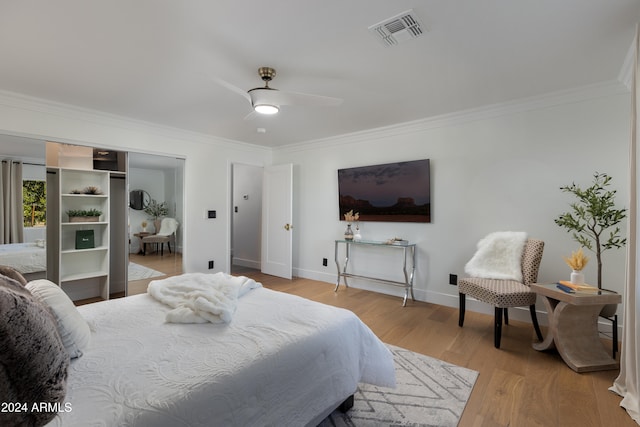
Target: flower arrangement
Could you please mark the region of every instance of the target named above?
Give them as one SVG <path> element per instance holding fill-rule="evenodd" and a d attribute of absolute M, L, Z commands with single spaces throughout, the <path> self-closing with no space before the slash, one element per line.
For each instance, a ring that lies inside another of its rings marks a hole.
<path fill-rule="evenodd" d="M 148 205 L 144 208 L 144 212 L 148 214 L 152 219 L 156 220 L 161 217 L 168 215 L 168 209 L 165 202 L 158 203 L 155 199 L 151 199 Z"/>
<path fill-rule="evenodd" d="M 571 257 L 562 257 L 570 268 L 575 271 L 580 271 L 588 264 L 589 258 L 585 256 L 581 247 L 576 251 L 572 252 Z"/>
<path fill-rule="evenodd" d="M 350 210 L 350 211 L 344 214 L 345 221 L 346 221 L 349 223 L 360 220 L 359 219 L 359 213 L 357 212 L 354 214 L 353 210 Z"/>

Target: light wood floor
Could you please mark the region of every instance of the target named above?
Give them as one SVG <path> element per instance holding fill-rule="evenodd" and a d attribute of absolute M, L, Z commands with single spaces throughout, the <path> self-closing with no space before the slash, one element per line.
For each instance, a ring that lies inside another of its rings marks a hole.
<path fill-rule="evenodd" d="M 182 257 L 181 253 L 171 253 L 169 254 L 165 252 L 162 256 L 158 253 L 154 253 L 146 255 L 134 254 L 130 254 L 129 261 L 165 273 L 167 277 L 177 275 L 182 273 Z M 128 291 L 129 295 L 133 295 L 146 292 L 148 284 L 151 280 L 164 278 L 162 277 L 155 277 L 153 278 L 133 281 L 129 281 L 128 286 Z"/>
<path fill-rule="evenodd" d="M 504 327 L 501 349 L 493 348 L 493 317 L 467 311 L 464 328 L 457 327 L 458 309 L 420 302 L 408 302 L 406 307 L 402 307 L 400 298 L 352 288 L 346 289 L 342 286 L 336 294 L 332 284 L 299 278 L 288 280 L 266 275 L 250 270 L 235 270 L 236 274 L 243 274 L 262 282 L 265 287 L 351 310 L 362 319 L 382 341 L 475 370 L 480 373 L 459 425 L 460 427 L 479 426 L 499 427 L 504 426 L 556 426 L 571 427 L 600 426 L 632 427 L 637 425 L 619 405 L 620 397 L 608 391 L 619 371 L 609 371 L 578 374 L 567 367 L 556 352 L 539 352 L 530 347 L 535 335 L 530 324 L 511 320 L 509 325 Z M 163 271 L 163 260 L 159 260 L 152 268 Z M 602 341 L 610 349 L 610 341 Z M 140 259 L 133 262 L 144 264 Z"/>

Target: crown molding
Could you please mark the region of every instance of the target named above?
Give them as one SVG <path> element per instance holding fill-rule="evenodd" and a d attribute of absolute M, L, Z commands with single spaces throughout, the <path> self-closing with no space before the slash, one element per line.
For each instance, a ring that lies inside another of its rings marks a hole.
<path fill-rule="evenodd" d="M 207 145 L 216 144 L 235 150 L 274 152 L 292 152 L 326 148 L 332 146 L 342 146 L 346 144 L 368 142 L 378 139 L 384 139 L 398 135 L 415 133 L 437 128 L 454 126 L 464 123 L 520 113 L 526 111 L 548 108 L 559 105 L 575 103 L 593 99 L 621 94 L 629 92 L 629 87 L 622 81 L 627 72 L 626 70 L 617 81 L 611 81 L 500 103 L 440 115 L 408 122 L 315 140 L 311 140 L 272 148 L 171 127 L 129 118 L 7 91 L 0 90 L 0 104 L 12 108 L 27 110 L 72 120 L 78 120 L 99 125 L 120 128 L 128 130 Z M 55 139 L 56 135 L 42 135 L 41 137 Z M 627 62 L 632 63 L 633 59 L 626 61 L 623 70 L 627 69 Z"/>
<path fill-rule="evenodd" d="M 624 61 L 619 74 L 618 79 L 622 84 L 626 86 L 629 91 L 631 90 L 632 82 L 632 76 L 634 68 L 634 62 L 636 46 L 635 45 L 637 35 L 632 42 L 628 50 Z"/>
<path fill-rule="evenodd" d="M 454 126 L 469 122 L 511 115 L 533 110 L 545 109 L 560 105 L 577 103 L 593 99 L 629 93 L 628 89 L 621 82 L 616 80 L 549 93 L 502 103 L 492 104 L 484 106 L 393 125 L 321 139 L 307 141 L 274 148 L 274 152 L 293 152 L 317 149 L 322 149 L 332 146 L 344 146 L 345 144 L 369 142 L 378 139 L 384 139 L 395 136 L 426 131 L 437 128 Z"/>
<path fill-rule="evenodd" d="M 216 144 L 235 150 L 242 149 L 249 151 L 262 150 L 270 153 L 270 148 L 215 136 L 133 119 L 126 117 L 57 102 L 13 92 L 0 90 L 0 104 L 12 108 L 36 112 L 67 119 L 92 123 L 103 126 L 113 127 L 142 133 L 207 145 Z M 40 137 L 55 139 L 56 135 L 43 135 Z"/>

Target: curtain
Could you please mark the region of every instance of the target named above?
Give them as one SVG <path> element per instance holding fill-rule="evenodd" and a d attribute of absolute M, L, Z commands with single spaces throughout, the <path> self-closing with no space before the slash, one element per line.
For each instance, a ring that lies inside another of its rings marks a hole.
<path fill-rule="evenodd" d="M 638 311 L 640 307 L 640 295 L 637 290 L 638 274 L 637 243 L 639 238 L 637 224 L 640 215 L 637 204 L 637 190 L 638 186 L 637 167 L 638 162 L 637 141 L 640 122 L 638 118 L 638 108 L 640 100 L 639 73 L 638 61 L 640 49 L 638 27 L 636 27 L 636 36 L 634 44 L 635 56 L 633 64 L 631 98 L 632 98 L 631 109 L 630 168 L 630 186 L 627 261 L 626 284 L 625 289 L 623 330 L 620 373 L 610 390 L 623 397 L 620 404 L 635 421 L 640 425 L 640 412 L 639 381 L 640 367 L 637 336 L 638 330 Z"/>
<path fill-rule="evenodd" d="M 7 160 L 1 161 L 0 180 L 0 244 L 23 243 L 23 201 L 22 162 Z"/>

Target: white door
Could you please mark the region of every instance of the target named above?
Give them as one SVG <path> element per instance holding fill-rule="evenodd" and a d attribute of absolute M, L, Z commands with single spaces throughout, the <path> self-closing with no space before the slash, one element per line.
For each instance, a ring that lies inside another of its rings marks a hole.
<path fill-rule="evenodd" d="M 292 275 L 292 178 L 293 164 L 282 165 L 265 167 L 263 181 L 262 245 L 261 250 L 261 271 L 266 274 L 291 279 Z"/>

